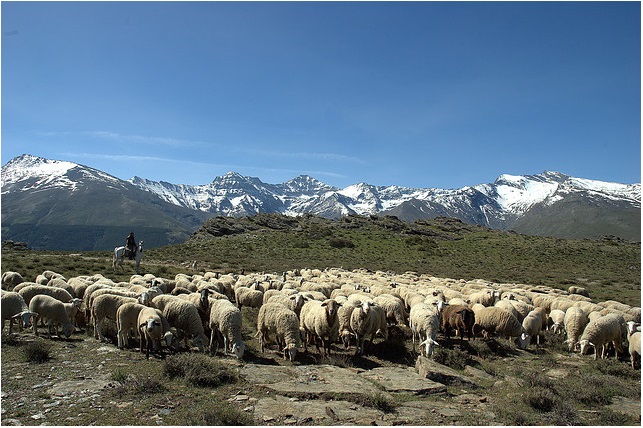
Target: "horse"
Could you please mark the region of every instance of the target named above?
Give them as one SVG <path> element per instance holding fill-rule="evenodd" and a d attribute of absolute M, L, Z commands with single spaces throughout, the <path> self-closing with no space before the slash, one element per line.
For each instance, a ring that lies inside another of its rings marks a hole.
<path fill-rule="evenodd" d="M 118 264 L 124 272 L 123 264 L 123 260 L 126 247 L 124 246 L 114 248 L 113 267 L 114 272 L 116 272 L 116 266 Z M 136 273 L 139 274 L 139 268 L 140 262 L 143 256 L 143 241 L 139 241 L 138 247 L 135 256 L 136 269 Z"/>

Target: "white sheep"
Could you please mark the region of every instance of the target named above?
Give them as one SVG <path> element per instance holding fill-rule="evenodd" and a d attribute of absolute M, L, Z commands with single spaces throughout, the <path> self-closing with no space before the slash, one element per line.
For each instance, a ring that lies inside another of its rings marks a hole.
<path fill-rule="evenodd" d="M 370 335 L 370 343 L 372 343 L 375 335 L 380 334 L 386 339 L 387 335 L 386 314 L 383 308 L 375 303 L 371 302 L 362 302 L 361 305 L 354 309 L 351 314 L 350 325 L 351 332 L 356 338 L 356 350 L 355 355 L 363 355 L 365 350 L 365 338 Z"/>
<path fill-rule="evenodd" d="M 13 290 L 15 286 L 19 284 L 24 282 L 23 278 L 18 272 L 8 271 L 4 271 L 1 278 L 2 289 L 7 290 Z"/>
<path fill-rule="evenodd" d="M 522 325 L 514 315 L 503 309 L 493 306 L 482 308 L 476 311 L 473 307 L 475 315 L 474 333 L 482 332 L 486 338 L 494 334 L 505 338 L 520 337 L 522 330 Z"/>
<path fill-rule="evenodd" d="M 130 331 L 134 331 L 136 336 L 138 336 L 138 318 L 140 311 L 147 307 L 139 303 L 129 302 L 118 307 L 116 314 L 117 337 L 118 341 L 118 348 L 123 349 L 127 342 L 127 338 Z"/>
<path fill-rule="evenodd" d="M 51 287 L 44 285 L 30 285 L 23 288 L 21 288 L 18 292 L 23 298 L 26 304 L 29 305 L 30 301 L 34 296 L 39 295 L 47 295 L 56 299 L 64 303 L 72 301 L 73 297 L 70 293 L 63 289 L 55 287 Z"/>
<path fill-rule="evenodd" d="M 562 334 L 564 330 L 564 322 L 566 311 L 555 309 L 550 312 L 548 319 L 548 325 L 551 329 L 554 334 Z"/>
<path fill-rule="evenodd" d="M 279 303 L 268 302 L 260 308 L 257 320 L 257 334 L 260 337 L 261 349 L 263 353 L 265 350 L 265 345 L 271 334 L 274 335 L 280 351 L 283 352 L 284 359 L 288 358 L 291 362 L 295 360 L 298 348 L 301 346 L 300 329 L 300 325 L 299 320 L 295 312 Z"/>
<path fill-rule="evenodd" d="M 350 326 L 350 320 L 352 313 L 353 309 L 361 305 L 361 301 L 356 301 L 346 300 L 346 302 L 342 303 L 338 310 L 338 327 L 339 335 L 341 340 L 344 345 L 345 349 L 349 349 L 350 345 L 350 339 L 351 335 Z M 337 299 L 342 296 L 338 296 Z"/>
<path fill-rule="evenodd" d="M 484 290 L 486 291 L 475 292 L 467 296 L 467 300 L 472 304 L 479 303 L 486 307 L 490 307 L 494 305 L 496 301 L 500 298 L 500 294 L 498 290 Z"/>
<path fill-rule="evenodd" d="M 634 370 L 636 367 L 636 362 L 638 361 L 640 367 L 641 353 L 641 332 L 638 331 L 628 336 L 629 344 L 629 352 L 631 361 L 631 365 Z"/>
<path fill-rule="evenodd" d="M 241 332 L 242 328 L 242 317 L 241 310 L 228 300 L 224 299 L 213 299 L 211 302 L 209 324 L 211 334 L 209 347 L 210 353 L 217 353 L 214 344 L 215 339 L 218 335 L 223 338 L 224 350 L 225 355 L 230 352 L 235 355 L 237 359 L 242 359 L 245 351 L 245 342 L 243 341 Z"/>
<path fill-rule="evenodd" d="M 30 311 L 27 304 L 19 293 L 2 290 L 1 297 L 2 329 L 4 329 L 5 320 L 9 320 L 9 335 L 11 333 L 14 320 L 20 320 L 18 322 L 20 326 L 25 328 L 29 326 L 32 318 L 37 316 L 37 313 Z"/>
<path fill-rule="evenodd" d="M 31 300 L 29 304 L 29 311 L 32 312 L 37 313 L 36 318 L 32 324 L 34 334 L 38 336 L 37 324 L 37 320 L 42 317 L 47 319 L 47 324 L 49 337 L 51 337 L 51 330 L 53 326 L 55 329 L 56 335 L 59 335 L 58 330 L 58 325 L 62 325 L 62 332 L 65 337 L 69 338 L 73 332 L 74 328 L 69 318 L 64 304 L 60 301 L 48 295 L 36 295 Z"/>
<path fill-rule="evenodd" d="M 121 296 L 114 294 L 102 294 L 93 299 L 91 310 L 91 321 L 93 322 L 94 330 L 94 337 L 101 341 L 106 340 L 102 333 L 102 328 L 103 322 L 107 319 L 116 321 L 116 313 L 119 307 L 124 304 L 129 302 L 136 303 L 141 303 L 140 301 L 134 298 Z"/>
<path fill-rule="evenodd" d="M 536 310 L 532 310 L 524 319 L 522 323 L 522 332 L 518 341 L 519 347 L 523 348 L 527 348 L 530 343 L 533 336 L 536 336 L 536 347 L 540 346 L 540 336 L 542 328 L 543 323 L 543 319 L 541 313 Z"/>
<path fill-rule="evenodd" d="M 208 343 L 208 339 L 204 332 L 203 325 L 197 307 L 190 302 L 171 295 L 161 295 L 152 299 L 152 305 L 160 310 L 169 323 L 179 331 L 183 332 L 185 345 L 188 348 L 188 336 L 194 337 L 193 341 L 193 345 L 198 347 L 200 351 L 204 351 L 204 347 Z"/>
<path fill-rule="evenodd" d="M 626 323 L 628 335 L 630 335 L 638 331 L 639 333 L 641 330 L 641 324 L 634 321 L 628 321 Z"/>
<path fill-rule="evenodd" d="M 336 301 L 332 299 L 327 299 L 322 302 L 316 300 L 312 300 L 305 303 L 300 313 L 300 327 L 306 334 L 306 339 L 304 343 L 304 348 L 307 352 L 307 346 L 308 338 L 312 338 L 314 341 L 319 353 L 319 341 L 321 341 L 324 349 L 329 355 L 331 350 L 331 341 L 334 341 L 339 332 L 339 321 L 337 315 L 339 307 Z"/>
<path fill-rule="evenodd" d="M 610 342 L 613 343 L 616 353 L 622 350 L 621 345 L 621 340 L 625 331 L 624 321 L 621 316 L 614 314 L 608 314 L 588 323 L 579 341 L 582 355 L 587 355 L 590 346 L 594 348 L 594 359 L 597 359 L 599 349 L 601 352 L 601 359 L 605 359 L 607 355 L 607 346 Z"/>
<path fill-rule="evenodd" d="M 415 351 L 415 337 L 418 337 L 420 347 L 424 346 L 423 355 L 428 357 L 432 355 L 434 346 L 439 346 L 436 338 L 439 328 L 441 316 L 438 312 L 436 306 L 430 304 L 422 303 L 413 306 L 410 311 L 409 320 L 409 325 L 412 332 L 412 338 L 413 348 Z"/>
<path fill-rule="evenodd" d="M 374 298 L 374 301 L 385 310 L 387 322 L 391 324 L 396 324 L 401 326 L 406 325 L 407 314 L 405 308 L 403 301 L 399 298 L 389 294 L 382 294 Z"/>
<path fill-rule="evenodd" d="M 263 303 L 263 291 L 257 290 L 247 287 L 242 286 L 235 289 L 235 300 L 240 310 L 244 306 L 255 308 L 260 308 Z"/>
<path fill-rule="evenodd" d="M 161 353 L 163 352 L 161 344 L 161 339 L 165 340 L 167 348 L 171 346 L 173 336 L 170 330 L 170 326 L 168 321 L 162 314 L 160 310 L 152 307 L 143 307 L 140 311 L 137 318 L 138 331 L 140 336 L 140 348 L 141 354 L 145 346 L 146 352 L 146 358 L 149 358 L 150 348 L 154 349 L 158 348 Z"/>
<path fill-rule="evenodd" d="M 579 351 L 580 349 L 579 339 L 588 323 L 588 318 L 583 310 L 579 307 L 571 307 L 565 312 L 564 323 L 564 327 L 567 334 L 567 338 L 565 342 L 568 346 L 569 352 Z"/>
<path fill-rule="evenodd" d="M 265 303 L 280 303 L 296 313 L 299 317 L 302 308 L 305 303 L 309 300 L 304 295 L 300 293 L 288 295 L 277 292 L 277 294 L 270 296 L 268 300 L 264 300 Z"/>

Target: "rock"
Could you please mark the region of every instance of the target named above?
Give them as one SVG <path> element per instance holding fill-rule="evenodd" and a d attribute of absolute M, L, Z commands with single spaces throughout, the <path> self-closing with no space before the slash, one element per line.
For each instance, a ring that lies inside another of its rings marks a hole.
<path fill-rule="evenodd" d="M 475 368 L 471 366 L 466 366 L 465 368 L 465 372 L 470 375 L 474 377 L 474 378 L 492 381 L 495 379 L 494 376 L 491 375 L 482 370 Z"/>
<path fill-rule="evenodd" d="M 53 396 L 63 396 L 77 394 L 87 394 L 87 392 L 95 392 L 106 388 L 111 382 L 108 375 L 104 375 L 96 379 L 87 379 L 80 381 L 65 381 L 55 384 L 47 390 L 47 393 Z"/>
<path fill-rule="evenodd" d="M 547 376 L 556 379 L 561 379 L 566 377 L 569 375 L 569 371 L 565 369 L 557 368 L 549 370 L 544 374 Z"/>
<path fill-rule="evenodd" d="M 396 367 L 379 367 L 365 372 L 360 375 L 383 386 L 387 392 L 409 392 L 418 395 L 432 394 L 437 393 L 446 392 L 446 386 L 440 383 L 435 382 L 422 377 L 413 371 Z"/>
<path fill-rule="evenodd" d="M 24 425 L 17 419 L 12 418 L 10 419 L 3 419 L 2 421 L 2 425 L 17 426 L 19 426 Z"/>
<path fill-rule="evenodd" d="M 612 398 L 612 404 L 609 405 L 608 408 L 615 412 L 622 413 L 631 416 L 631 417 L 640 421 L 641 413 L 641 401 L 626 397 L 616 396 Z"/>
<path fill-rule="evenodd" d="M 278 395 L 273 398 L 263 398 L 258 401 L 255 406 L 255 414 L 261 420 L 266 420 L 295 419 L 296 415 L 304 415 L 314 421 L 318 421 L 317 425 L 326 425 L 335 422 L 342 422 L 343 425 L 355 425 L 358 418 L 367 418 L 371 420 L 379 419 L 385 413 L 370 407 L 363 407 L 347 401 L 341 400 L 328 401 L 315 399 L 296 401 L 292 401 L 287 397 Z"/>
<path fill-rule="evenodd" d="M 448 367 L 422 356 L 419 356 L 416 362 L 416 368 L 421 377 L 437 382 L 448 385 L 457 384 L 471 386 L 477 386 L 473 380 L 463 375 Z"/>
<path fill-rule="evenodd" d="M 31 418 L 35 420 L 40 420 L 45 418 L 45 416 L 42 412 L 35 415 L 32 415 Z"/>
<path fill-rule="evenodd" d="M 292 394 L 314 394 L 318 395 L 331 394 L 366 394 L 378 392 L 378 390 L 372 383 L 356 374 L 353 370 L 327 365 L 304 365 L 290 368 L 292 376 L 290 376 L 286 379 L 276 383 L 258 383 L 258 386 L 262 386 L 281 394 L 289 395 Z M 254 383 L 256 382 L 251 376 L 246 379 Z"/>

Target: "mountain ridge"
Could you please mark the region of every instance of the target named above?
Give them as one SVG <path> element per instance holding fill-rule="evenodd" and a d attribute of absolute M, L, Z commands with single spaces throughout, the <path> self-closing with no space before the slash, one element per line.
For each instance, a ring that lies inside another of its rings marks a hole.
<path fill-rule="evenodd" d="M 578 238 L 596 238 L 608 234 L 640 242 L 640 183 L 630 184 L 613 183 L 574 177 L 559 172 L 546 170 L 539 174 L 525 175 L 502 174 L 494 182 L 462 187 L 458 189 L 414 188 L 395 185 L 377 186 L 361 182 L 340 189 L 303 174 L 280 184 L 265 183 L 256 177 L 247 177 L 233 171 L 216 177 L 209 183 L 201 185 L 174 184 L 164 181 L 154 181 L 135 176 L 128 180 L 122 180 L 93 168 L 67 161 L 56 161 L 25 154 L 9 161 L 2 168 L 2 202 L 24 199 L 31 200 L 30 204 L 43 205 L 33 193 L 64 191 L 74 193 L 104 192 L 106 199 L 119 200 L 119 204 L 138 208 L 142 204 L 158 208 L 150 217 L 163 228 L 182 227 L 182 237 L 198 222 L 213 216 L 249 216 L 261 213 L 276 213 L 292 216 L 310 214 L 332 219 L 348 215 L 394 215 L 405 221 L 430 219 L 440 216 L 457 218 L 467 223 L 531 234 Z M 20 222 L 6 210 L 3 203 L 3 233 L 12 230 L 7 226 Z M 582 221 L 584 213 L 591 213 L 593 221 Z M 91 219 L 77 220 L 83 225 L 91 225 Z M 104 219 L 95 219 L 100 224 L 110 223 Z"/>

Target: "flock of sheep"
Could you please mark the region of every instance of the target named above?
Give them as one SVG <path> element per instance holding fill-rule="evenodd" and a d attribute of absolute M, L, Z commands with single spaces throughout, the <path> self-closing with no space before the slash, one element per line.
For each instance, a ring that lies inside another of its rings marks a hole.
<path fill-rule="evenodd" d="M 46 325 L 49 336 L 54 332 L 69 337 L 88 320 L 97 340 L 104 340 L 104 323 L 110 319 L 115 325 L 115 334 L 119 348 L 128 347 L 130 336 L 139 337 L 141 352 L 163 352 L 163 348 L 176 349 L 182 340 L 186 348 L 196 347 L 216 353 L 221 345 L 224 354 L 243 358 L 246 345 L 242 333 L 242 306 L 258 308 L 256 328 L 263 352 L 273 343 L 284 357 L 294 362 L 298 352 L 314 345 L 320 354 L 330 354 L 334 346 L 349 349 L 354 342 L 356 355 L 364 354 L 377 335 L 386 340 L 392 327 L 411 333 L 414 351 L 417 345 L 423 355 L 430 356 L 438 343 L 438 333 L 445 342 L 454 332 L 461 340 L 477 337 L 501 337 L 513 340 L 519 347 L 538 346 L 544 330 L 549 329 L 558 334 L 565 334 L 569 351 L 587 354 L 593 349 L 595 357 L 606 358 L 612 347 L 618 353 L 629 351 L 632 367 L 640 361 L 641 348 L 640 337 L 641 309 L 615 301 L 593 302 L 584 288 L 572 287 L 565 291 L 548 287 L 446 279 L 409 272 L 401 274 L 332 268 L 327 270 L 305 269 L 275 274 L 224 275 L 212 272 L 199 275 L 178 274 L 172 279 L 133 275 L 129 282 L 115 282 L 101 275 L 81 276 L 67 279 L 53 271 L 45 271 L 32 282 L 26 282 L 18 272 L 2 273 L 2 321 L 10 320 L 9 335 L 16 320 L 21 327 L 32 327 L 34 334 L 39 335 L 39 325 Z"/>

